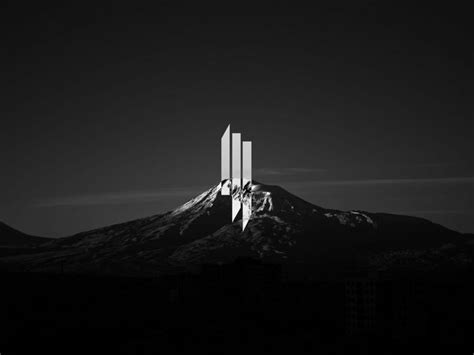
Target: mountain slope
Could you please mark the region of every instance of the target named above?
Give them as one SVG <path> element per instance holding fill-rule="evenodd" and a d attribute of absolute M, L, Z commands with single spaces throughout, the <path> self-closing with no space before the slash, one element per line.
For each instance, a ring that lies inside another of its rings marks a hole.
<path fill-rule="evenodd" d="M 266 185 L 254 182 L 252 205 L 253 215 L 245 230 L 241 231 L 241 214 L 231 223 L 231 200 L 229 196 L 220 196 L 220 183 L 174 210 L 166 213 L 81 233 L 70 237 L 50 241 L 42 246 L 39 253 L 2 259 L 3 262 L 27 264 L 31 270 L 57 270 L 59 266 L 72 271 L 114 271 L 119 270 L 145 272 L 154 272 L 201 263 L 230 261 L 239 256 L 249 256 L 277 262 L 329 265 L 353 265 L 355 259 L 359 263 L 370 264 L 370 260 L 387 260 L 379 257 L 387 253 L 440 248 L 448 244 L 460 245 L 466 242 L 466 238 L 460 234 L 421 218 L 360 211 L 342 211 L 327 209 L 314 205 L 295 196 L 280 187 Z"/>
<path fill-rule="evenodd" d="M 49 240 L 48 238 L 33 236 L 28 235 L 17 230 L 9 226 L 4 223 L 0 222 L 0 247 L 27 247 L 36 246 Z"/>

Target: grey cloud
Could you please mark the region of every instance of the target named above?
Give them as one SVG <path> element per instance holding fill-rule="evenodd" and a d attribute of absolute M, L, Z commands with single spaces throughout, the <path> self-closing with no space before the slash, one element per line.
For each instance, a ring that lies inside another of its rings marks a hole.
<path fill-rule="evenodd" d="M 372 185 L 383 185 L 406 184 L 465 184 L 470 184 L 474 183 L 474 177 L 445 177 L 443 178 L 410 178 L 388 179 L 371 179 L 349 180 L 337 180 L 331 181 L 317 180 L 287 183 L 285 184 L 299 187 L 320 186 L 349 186 Z"/>
<path fill-rule="evenodd" d="M 292 167 L 288 168 L 262 168 L 256 169 L 255 168 L 254 173 L 258 175 L 293 175 L 309 173 L 320 173 L 327 172 L 327 169 L 319 168 Z"/>
<path fill-rule="evenodd" d="M 33 206 L 38 207 L 52 207 L 83 206 L 108 205 L 154 202 L 164 198 L 173 197 L 186 197 L 203 192 L 201 191 L 207 187 L 186 187 L 180 188 L 175 187 L 171 188 L 167 188 L 151 191 L 128 191 L 103 194 L 93 194 L 77 196 L 69 196 L 47 199 L 34 203 Z"/>

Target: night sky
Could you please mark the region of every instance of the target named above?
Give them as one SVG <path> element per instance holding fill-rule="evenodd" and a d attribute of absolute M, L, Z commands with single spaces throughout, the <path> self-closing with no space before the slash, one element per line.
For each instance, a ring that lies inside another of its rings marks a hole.
<path fill-rule="evenodd" d="M 463 232 L 474 232 L 473 34 L 467 28 L 470 13 L 464 8 L 400 7 L 385 2 L 384 8 L 369 3 L 363 6 L 327 5 L 311 8 L 233 3 L 235 7 L 172 2 L 150 7 L 135 7 L 131 1 L 127 6 L 90 6 L 62 8 L 7 6 L 0 12 L 2 31 L 1 129 L 0 220 L 30 234 L 56 237 L 168 211 L 220 181 L 220 138 L 229 122 L 233 132 L 242 132 L 242 139 L 253 141 L 254 179 L 267 184 L 277 184 L 311 202 L 324 207 L 408 214 L 423 217 Z"/>

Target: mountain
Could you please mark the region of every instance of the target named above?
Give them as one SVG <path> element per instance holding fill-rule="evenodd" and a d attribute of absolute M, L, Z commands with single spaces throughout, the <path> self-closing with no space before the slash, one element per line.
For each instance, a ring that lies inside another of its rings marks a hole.
<path fill-rule="evenodd" d="M 3 247 L 11 248 L 16 247 L 28 247 L 37 246 L 49 240 L 48 238 L 34 236 L 28 235 L 17 230 L 9 226 L 4 223 L 0 222 L 0 248 Z"/>
<path fill-rule="evenodd" d="M 350 268 L 359 267 L 390 268 L 402 264 L 430 267 L 448 263 L 452 264 L 469 263 L 472 259 L 466 251 L 472 250 L 470 240 L 466 236 L 424 219 L 415 217 L 359 211 L 341 211 L 320 207 L 303 200 L 280 187 L 253 182 L 252 191 L 252 216 L 245 230 L 241 229 L 241 214 L 231 223 L 231 198 L 220 194 L 220 183 L 170 212 L 77 234 L 69 237 L 52 240 L 44 244 L 34 253 L 0 259 L 2 263 L 25 265 L 32 270 L 60 270 L 87 272 L 97 272 L 151 273 L 166 272 L 204 263 L 227 262 L 241 256 L 251 257 L 273 262 L 309 265 L 313 267 Z"/>
<path fill-rule="evenodd" d="M 34 236 L 26 234 L 9 226 L 4 223 L 0 222 L 0 247 L 30 247 L 39 245 L 49 240 L 49 238 L 39 237 Z"/>

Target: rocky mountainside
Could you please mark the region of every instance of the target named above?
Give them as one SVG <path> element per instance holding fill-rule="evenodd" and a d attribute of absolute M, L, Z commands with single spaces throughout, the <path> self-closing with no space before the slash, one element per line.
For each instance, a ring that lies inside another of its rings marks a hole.
<path fill-rule="evenodd" d="M 461 234 L 421 218 L 360 211 L 341 211 L 323 208 L 305 201 L 279 187 L 254 182 L 252 189 L 252 217 L 244 232 L 241 227 L 241 216 L 231 223 L 231 200 L 229 196 L 220 196 L 220 183 L 174 210 L 166 213 L 81 233 L 68 237 L 49 241 L 43 244 L 32 253 L 1 258 L 0 262 L 12 265 L 21 265 L 30 270 L 60 270 L 86 272 L 148 272 L 157 273 L 198 264 L 230 261 L 241 255 L 276 262 L 325 266 L 390 268 L 404 263 L 426 267 L 433 267 L 442 263 L 460 264 L 471 262 L 471 257 L 465 250 L 472 250 L 469 238 Z"/>

